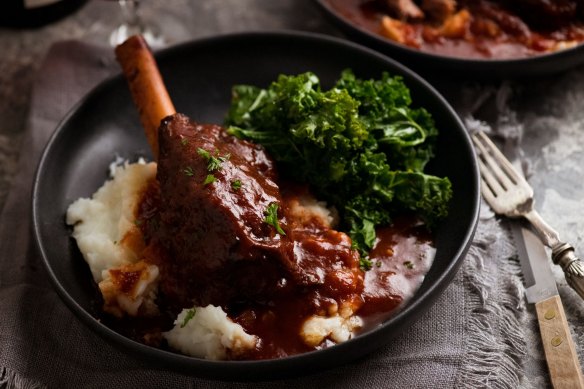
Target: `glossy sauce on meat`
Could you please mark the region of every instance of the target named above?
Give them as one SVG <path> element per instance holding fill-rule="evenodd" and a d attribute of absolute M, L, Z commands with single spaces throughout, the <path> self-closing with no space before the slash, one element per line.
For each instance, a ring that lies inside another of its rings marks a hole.
<path fill-rule="evenodd" d="M 365 272 L 359 268 L 359 254 L 351 248 L 351 241 L 347 234 L 335 230 L 323 219 L 302 211 L 302 199 L 311 196 L 307 187 L 280 181 L 273 162 L 262 147 L 230 136 L 219 126 L 198 124 L 178 114 L 164 120 L 160 132 L 160 153 L 157 178 L 146 190 L 138 210 L 138 221 L 146 242 L 145 261 L 157 265 L 160 271 L 158 304 L 162 315 L 150 321 L 160 330 L 170 330 L 173 318 L 181 309 L 210 304 L 221 306 L 232 320 L 238 323 L 250 334 L 260 338 L 257 348 L 238 358 L 249 359 L 275 358 L 301 353 L 314 349 L 303 342 L 299 334 L 304 321 L 312 315 L 326 316 L 347 308 L 364 318 L 366 328 L 379 324 L 406 301 L 420 285 L 433 257 L 431 237 L 415 217 L 398 218 L 391 227 L 379 229 L 377 243 L 371 254 L 374 268 Z M 284 235 L 266 221 L 267 209 L 273 203 L 279 204 L 277 218 Z M 133 334 L 142 341 L 157 341 L 156 332 L 147 330 Z M 332 342 L 326 341 L 315 348 L 328 347 Z M 211 155 L 220 166 L 211 166 Z"/>
<path fill-rule="evenodd" d="M 456 2 L 459 9 L 466 8 L 470 13 L 470 22 L 460 33 L 450 36 L 437 26 L 435 20 L 404 20 L 405 42 L 399 42 L 426 52 L 441 55 L 466 58 L 480 58 L 506 59 L 527 57 L 561 49 L 564 42 L 584 42 L 584 5 L 574 0 L 560 0 L 556 2 L 544 0 L 518 0 L 513 2 L 481 0 L 463 0 Z M 382 17 L 388 15 L 388 9 L 384 4 L 390 0 L 325 0 L 340 15 L 356 26 L 384 37 L 388 36 L 382 26 Z M 392 17 L 399 17 L 394 13 Z"/>
<path fill-rule="evenodd" d="M 157 263 L 161 270 L 161 290 L 174 305 L 181 308 L 191 305 L 223 305 L 237 295 L 251 296 L 276 292 L 277 282 L 281 275 L 278 262 L 269 259 L 279 251 L 281 237 L 275 233 L 271 226 L 263 222 L 269 204 L 282 202 L 278 187 L 274 181 L 275 173 L 271 161 L 260 147 L 227 135 L 219 126 L 210 125 L 204 126 L 193 123 L 186 117 L 178 114 L 163 121 L 159 137 L 160 149 L 157 178 L 160 186 L 159 229 L 156 234 L 157 243 L 167 254 L 165 259 Z M 237 190 L 232 186 L 238 180 L 242 187 Z M 215 158 L 216 166 L 210 167 L 211 158 Z M 214 182 L 206 182 L 211 176 Z"/>

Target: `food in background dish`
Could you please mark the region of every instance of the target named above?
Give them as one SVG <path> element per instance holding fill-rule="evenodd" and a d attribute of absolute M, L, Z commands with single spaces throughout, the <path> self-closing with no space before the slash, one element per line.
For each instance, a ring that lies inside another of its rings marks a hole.
<path fill-rule="evenodd" d="M 504 59 L 526 57 L 573 47 L 584 41 L 584 3 L 578 0 L 516 0 L 510 1 L 494 0 L 324 0 L 339 14 L 354 24 L 397 43 L 431 53 L 456 57 Z"/>
<path fill-rule="evenodd" d="M 412 108 L 409 92 L 399 77 L 384 76 L 379 80 L 360 80 L 347 70 L 333 88 L 324 91 L 314 73 L 281 77 L 266 89 L 244 85 L 236 86 L 226 127 L 198 123 L 174 111 L 172 103 L 152 91 L 163 89 L 148 67 L 149 56 L 125 70 L 145 128 L 157 162 L 125 164 L 112 168 L 112 178 L 89 199 L 79 199 L 68 208 L 67 221 L 99 288 L 104 323 L 137 341 L 207 359 L 257 359 L 278 358 L 331 346 L 379 324 L 412 297 L 430 267 L 435 251 L 428 227 L 445 216 L 451 195 L 450 181 L 422 173 L 432 155 L 437 131 L 427 111 Z M 121 50 L 129 50 L 131 61 L 145 54 L 141 41 L 130 40 Z M 153 116 L 165 113 L 158 127 Z"/>

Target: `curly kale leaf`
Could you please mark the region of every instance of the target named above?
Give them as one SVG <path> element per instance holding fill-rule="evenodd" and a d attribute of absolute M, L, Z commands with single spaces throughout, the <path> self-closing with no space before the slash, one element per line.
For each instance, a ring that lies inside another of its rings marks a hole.
<path fill-rule="evenodd" d="M 418 213 L 431 225 L 446 215 L 452 192 L 449 180 L 424 174 L 423 169 L 434 154 L 434 144 L 438 133 L 431 115 L 422 108 L 412 108 L 409 90 L 400 77 L 391 77 L 385 72 L 379 80 L 363 80 L 356 78 L 352 71 L 346 69 L 332 89 L 322 91 L 318 77 L 310 72 L 294 76 L 282 75 L 266 89 L 244 85 L 234 86 L 231 106 L 226 122 L 232 135 L 264 145 L 277 162 L 283 174 L 294 179 L 309 183 L 319 196 L 339 209 L 345 229 L 349 231 L 355 247 L 365 256 L 375 243 L 375 227 L 391 223 L 391 216 L 398 212 L 411 211 Z"/>

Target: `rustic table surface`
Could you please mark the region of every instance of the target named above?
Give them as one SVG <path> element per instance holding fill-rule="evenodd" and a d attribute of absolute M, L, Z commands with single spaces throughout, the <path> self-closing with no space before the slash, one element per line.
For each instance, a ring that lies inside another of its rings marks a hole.
<path fill-rule="evenodd" d="M 584 108 L 584 67 L 571 71 L 525 82 L 507 81 L 489 85 L 443 81 L 438 85 L 469 126 L 488 127 L 503 138 L 517 142 L 532 184 L 536 190 L 537 207 L 548 222 L 562 232 L 562 237 L 576 247 L 581 247 L 584 228 Z M 76 13 L 50 25 L 37 29 L 0 29 L 0 156 L 0 211 L 4 206 L 8 191 L 18 173 L 17 166 L 33 85 L 43 59 L 54 42 L 73 39 L 108 46 L 110 33 L 122 20 L 118 5 L 112 1 L 91 0 Z M 298 30 L 324 33 L 337 36 L 342 36 L 322 15 L 311 0 L 172 0 L 168 1 L 144 1 L 139 8 L 144 21 L 157 25 L 169 45 L 197 38 L 232 32 L 267 30 Z M 584 344 L 584 306 L 563 281 L 561 272 L 556 269 L 556 275 L 581 360 L 584 356 L 580 344 Z M 532 339 L 523 340 L 528 348 L 522 351 L 525 357 L 542 356 L 537 335 Z M 526 377 L 523 381 L 524 387 L 538 387 Z M 521 376 L 529 377 L 531 368 L 529 362 Z M 536 346 L 539 351 L 529 350 Z M 484 323 L 486 330 L 490 323 Z"/>

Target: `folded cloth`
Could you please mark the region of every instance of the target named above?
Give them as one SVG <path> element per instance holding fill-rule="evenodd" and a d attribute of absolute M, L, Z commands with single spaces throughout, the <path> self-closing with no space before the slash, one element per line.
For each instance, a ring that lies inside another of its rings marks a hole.
<path fill-rule="evenodd" d="M 154 369 L 142 361 L 115 348 L 80 322 L 59 298 L 51 286 L 30 232 L 32 178 L 42 150 L 57 124 L 88 90 L 108 76 L 118 71 L 111 49 L 72 41 L 55 44 L 49 52 L 35 85 L 18 173 L 0 219 L 0 388 L 73 387 L 138 387 L 142 388 L 183 387 L 211 388 L 231 386 L 237 388 L 272 388 L 275 382 L 231 383 L 201 379 L 171 371 Z M 459 273 L 433 306 L 409 328 L 372 355 L 343 367 L 304 377 L 276 382 L 278 387 L 415 388 L 488 387 L 508 388 L 545 386 L 549 384 L 532 309 L 526 307 L 516 254 L 509 234 L 484 206 L 474 242 Z"/>

